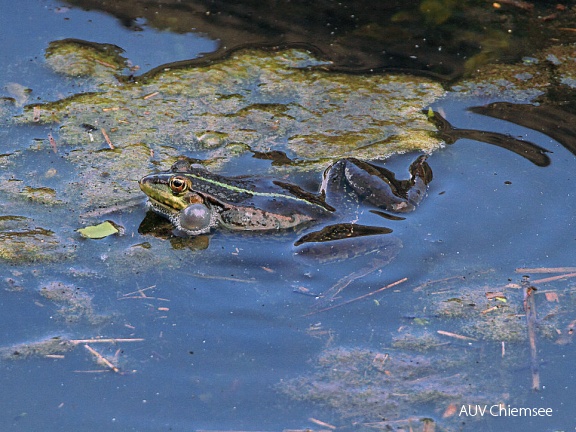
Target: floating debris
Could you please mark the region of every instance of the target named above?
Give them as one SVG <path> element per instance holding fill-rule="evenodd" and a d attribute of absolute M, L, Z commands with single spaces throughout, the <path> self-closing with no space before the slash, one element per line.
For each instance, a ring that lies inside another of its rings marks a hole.
<path fill-rule="evenodd" d="M 69 342 L 69 341 L 58 336 L 53 337 L 49 337 L 38 341 L 13 345 L 9 347 L 0 348 L 0 359 L 5 360 L 23 360 L 32 357 L 45 357 L 51 355 L 60 355 L 75 349 L 75 344 Z"/>
<path fill-rule="evenodd" d="M 110 221 L 106 221 L 100 224 L 83 228 L 77 230 L 83 237 L 91 239 L 101 239 L 107 237 L 111 235 L 118 234 L 120 231 L 115 224 Z"/>

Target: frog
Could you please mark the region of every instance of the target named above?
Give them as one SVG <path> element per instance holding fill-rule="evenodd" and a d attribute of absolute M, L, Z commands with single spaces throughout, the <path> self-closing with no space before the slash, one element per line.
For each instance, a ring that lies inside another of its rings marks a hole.
<path fill-rule="evenodd" d="M 201 164 L 184 159 L 177 160 L 169 170 L 148 175 L 139 180 L 139 186 L 148 198 L 148 205 L 151 210 L 171 221 L 177 232 L 192 236 L 206 234 L 217 228 L 235 231 L 267 232 L 301 228 L 343 214 L 352 202 L 362 203 L 387 212 L 404 213 L 413 211 L 426 195 L 428 185 L 432 180 L 432 171 L 427 162 L 427 155 L 419 155 L 409 168 L 410 178 L 399 181 L 393 172 L 382 166 L 355 158 L 345 158 L 332 163 L 323 173 L 318 192 L 310 192 L 297 185 L 280 179 L 262 176 L 243 176 L 229 177 L 211 172 Z M 348 223 L 352 231 L 355 225 Z M 341 226 L 333 232 L 342 231 Z M 350 234 L 339 234 L 344 238 Z"/>

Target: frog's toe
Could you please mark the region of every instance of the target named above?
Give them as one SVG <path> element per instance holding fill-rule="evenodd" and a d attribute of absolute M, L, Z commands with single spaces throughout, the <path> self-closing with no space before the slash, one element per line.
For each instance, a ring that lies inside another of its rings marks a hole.
<path fill-rule="evenodd" d="M 421 155 L 411 164 L 409 169 L 412 179 L 418 178 L 422 179 L 424 185 L 428 185 L 432 181 L 433 177 L 432 170 L 427 162 L 428 155 Z"/>

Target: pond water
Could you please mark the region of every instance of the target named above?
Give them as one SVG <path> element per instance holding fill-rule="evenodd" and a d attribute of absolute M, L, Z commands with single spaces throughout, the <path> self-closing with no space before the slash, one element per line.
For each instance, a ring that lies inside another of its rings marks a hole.
<path fill-rule="evenodd" d="M 265 430 L 326 430 L 325 422 L 340 429 L 379 430 L 391 426 L 426 430 L 427 420 L 437 423 L 438 430 L 567 430 L 574 427 L 572 403 L 576 381 L 573 370 L 574 285 L 568 279 L 537 283 L 535 301 L 538 317 L 536 358 L 531 359 L 522 278 L 527 273 L 532 281 L 550 276 L 515 269 L 572 267 L 576 250 L 576 219 L 572 203 L 576 156 L 555 140 L 537 131 L 467 111 L 500 99 L 450 95 L 434 104 L 455 127 L 505 133 L 548 149 L 551 165 L 542 168 L 503 148 L 464 138 L 431 154 L 428 161 L 435 175 L 424 202 L 404 220 L 387 220 L 365 211 L 361 223 L 390 227 L 403 246 L 390 264 L 350 283 L 332 303 L 318 296 L 368 263 L 363 257 L 343 263 L 310 266 L 294 259 L 292 245 L 299 234 L 255 235 L 217 231 L 197 248 L 138 232 L 147 211 L 144 198 L 105 216 L 124 227 L 124 235 L 97 240 L 80 240 L 69 223 L 83 223 L 79 210 L 22 200 L 2 191 L 0 216 L 34 216 L 46 212 L 53 227 L 73 251 L 73 259 L 53 262 L 0 262 L 3 288 L 0 294 L 3 358 L 0 363 L 0 429 L 20 431 L 104 430 L 115 431 Z M 126 29 L 104 13 L 79 10 L 56 2 L 34 1 L 24 5 L 0 0 L 2 36 L 0 87 L 8 96 L 10 82 L 30 87 L 39 102 L 57 99 L 89 89 L 54 74 L 44 66 L 43 52 L 50 40 L 73 38 L 116 44 L 126 50 L 126 56 L 146 70 L 164 63 L 191 58 L 216 49 L 218 43 L 191 33 L 177 35 L 144 27 L 141 33 Z M 35 178 L 52 168 L 74 182 L 73 164 L 37 141 L 52 130 L 47 126 L 19 126 L 7 122 L 0 127 L 0 152 L 19 155 L 8 167 L 23 179 Z M 466 415 L 468 404 L 552 409 L 550 416 Z M 267 170 L 271 162 L 242 157 L 227 167 L 230 175 Z M 385 165 L 404 179 L 416 153 L 392 156 Z M 320 180 L 321 173 L 305 173 L 297 181 L 308 186 Z M 42 185 L 55 188 L 61 180 L 47 178 Z M 532 390 L 536 368 L 540 379 L 539 391 Z M 402 278 L 408 279 L 392 288 L 374 292 Z M 116 339 L 113 344 L 96 339 Z"/>

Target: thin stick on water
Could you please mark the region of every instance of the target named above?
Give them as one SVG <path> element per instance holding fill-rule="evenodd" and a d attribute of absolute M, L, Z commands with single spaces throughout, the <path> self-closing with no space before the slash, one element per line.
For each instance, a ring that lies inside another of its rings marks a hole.
<path fill-rule="evenodd" d="M 119 368 L 112 363 L 98 352 L 91 347 L 87 344 L 83 345 L 96 359 L 97 363 L 112 370 L 113 372 L 118 373 L 120 372 Z"/>
<path fill-rule="evenodd" d="M 105 139 L 105 140 L 110 148 L 110 149 L 114 150 L 115 148 L 115 147 L 109 137 L 105 129 L 103 128 L 101 128 L 101 132 Z"/>
<path fill-rule="evenodd" d="M 374 291 L 341 303 L 312 312 L 311 312 L 303 316 L 308 316 L 312 315 L 346 305 L 351 303 L 371 296 L 398 285 L 408 280 L 408 278 L 406 277 L 401 279 L 383 287 Z"/>
<path fill-rule="evenodd" d="M 517 268 L 515 273 L 571 273 L 576 272 L 576 267 L 543 267 L 539 268 Z"/>
<path fill-rule="evenodd" d="M 532 390 L 536 391 L 540 390 L 540 379 L 537 355 L 536 338 L 536 330 L 537 320 L 535 300 L 534 294 L 537 289 L 533 285 L 526 288 L 524 300 L 524 307 L 526 315 L 527 327 L 530 349 L 531 370 L 532 380 Z"/>
<path fill-rule="evenodd" d="M 91 339 L 76 339 L 68 340 L 68 342 L 75 345 L 79 344 L 94 343 L 111 343 L 134 342 L 141 342 L 146 339 L 140 338 L 93 338 Z"/>
<path fill-rule="evenodd" d="M 576 277 L 576 273 L 566 273 L 568 274 L 564 274 L 556 276 L 534 280 L 531 282 L 534 284 L 539 284 L 551 282 L 565 279 L 570 278 Z"/>

